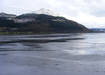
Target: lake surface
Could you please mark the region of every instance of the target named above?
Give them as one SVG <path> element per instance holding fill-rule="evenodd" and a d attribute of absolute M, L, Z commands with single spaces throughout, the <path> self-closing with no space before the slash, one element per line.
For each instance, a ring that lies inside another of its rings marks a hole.
<path fill-rule="evenodd" d="M 0 35 L 0 75 L 105 75 L 105 34 L 103 33 L 76 33 L 72 34 L 56 34 L 38 35 Z"/>

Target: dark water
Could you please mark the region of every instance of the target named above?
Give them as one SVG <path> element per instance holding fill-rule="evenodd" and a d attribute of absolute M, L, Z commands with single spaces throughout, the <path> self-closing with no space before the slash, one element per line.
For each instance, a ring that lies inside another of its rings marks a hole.
<path fill-rule="evenodd" d="M 105 34 L 103 33 L 88 33 L 84 34 L 76 33 L 74 34 L 58 34 L 40 35 L 16 35 L 12 36 L 6 35 L 0 35 L 0 75 L 105 75 Z"/>

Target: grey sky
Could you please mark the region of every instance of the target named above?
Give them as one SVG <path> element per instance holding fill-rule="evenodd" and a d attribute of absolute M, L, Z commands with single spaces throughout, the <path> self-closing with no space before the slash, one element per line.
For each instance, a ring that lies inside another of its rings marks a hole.
<path fill-rule="evenodd" d="M 82 24 L 83 24 L 88 27 L 105 27 L 105 7 L 104 9 L 105 5 L 105 0 L 0 0 L 0 12 L 4 12 L 8 13 L 19 14 L 26 13 L 38 10 L 42 8 L 51 9 L 52 11 L 57 13 L 69 19 L 74 20 Z"/>

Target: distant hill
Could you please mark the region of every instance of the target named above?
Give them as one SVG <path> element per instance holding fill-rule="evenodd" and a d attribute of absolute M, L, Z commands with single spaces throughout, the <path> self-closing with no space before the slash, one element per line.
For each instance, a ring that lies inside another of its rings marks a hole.
<path fill-rule="evenodd" d="M 27 13 L 29 14 L 24 14 L 17 16 L 16 15 L 5 14 L 0 17 L 0 29 L 1 29 L 0 31 L 6 31 L 11 32 L 15 31 L 22 32 L 27 32 L 42 33 L 40 32 L 45 33 L 72 33 L 76 32 L 74 33 L 85 32 L 89 32 L 91 31 L 84 26 L 74 21 L 70 20 L 67 19 L 63 17 L 55 16 L 44 14 L 39 14 L 31 13 Z M 7 15 L 7 17 L 5 16 Z"/>
<path fill-rule="evenodd" d="M 96 32 L 104 32 L 105 34 L 105 28 L 90 28 L 91 31 Z"/>

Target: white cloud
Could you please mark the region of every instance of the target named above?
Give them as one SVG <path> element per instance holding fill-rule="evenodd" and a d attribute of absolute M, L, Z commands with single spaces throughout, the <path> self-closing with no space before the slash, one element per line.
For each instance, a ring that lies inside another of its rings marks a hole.
<path fill-rule="evenodd" d="M 19 14 L 22 13 L 29 12 L 37 10 L 41 8 L 45 8 L 53 10 L 55 12 L 59 13 L 59 14 L 64 16 L 68 18 L 76 21 L 88 27 L 105 27 L 105 8 L 104 10 L 105 4 L 105 0 L 0 0 L 0 9 L 1 13 L 2 11 L 10 13 L 15 13 Z"/>
<path fill-rule="evenodd" d="M 79 16 L 71 18 L 79 22 L 80 23 L 84 24 L 85 26 L 90 28 L 93 27 L 105 27 L 105 17 L 98 17 L 88 14 L 80 13 Z"/>

